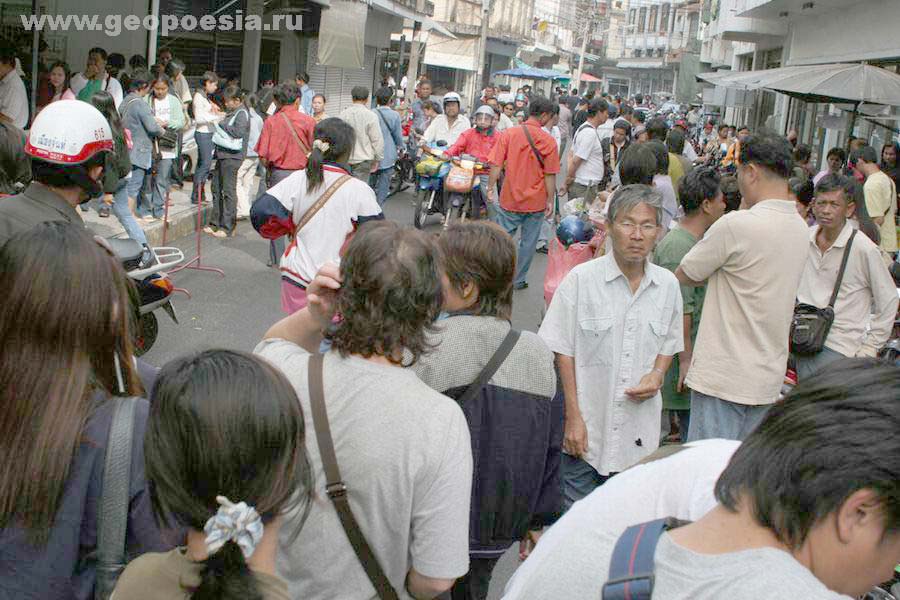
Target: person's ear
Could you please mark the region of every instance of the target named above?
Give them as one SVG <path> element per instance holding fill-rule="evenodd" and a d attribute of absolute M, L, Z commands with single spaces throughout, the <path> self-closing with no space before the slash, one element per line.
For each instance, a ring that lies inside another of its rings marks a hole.
<path fill-rule="evenodd" d="M 88 173 L 89 177 L 95 181 L 100 181 L 102 177 L 103 169 L 103 165 L 96 165 L 88 169 Z"/>
<path fill-rule="evenodd" d="M 849 219 L 849 218 L 853 217 L 856 212 L 856 204 L 853 200 L 847 203 L 847 207 L 845 210 L 845 217 Z"/>
<path fill-rule="evenodd" d="M 476 286 L 473 282 L 467 282 L 462 285 L 462 299 L 468 303 L 477 300 L 478 296 L 478 290 Z"/>
<path fill-rule="evenodd" d="M 860 489 L 849 496 L 838 509 L 835 517 L 836 533 L 841 544 L 850 544 L 862 536 L 869 537 L 874 528 L 881 532 L 884 527 L 884 515 L 883 506 L 876 492 L 870 489 Z"/>

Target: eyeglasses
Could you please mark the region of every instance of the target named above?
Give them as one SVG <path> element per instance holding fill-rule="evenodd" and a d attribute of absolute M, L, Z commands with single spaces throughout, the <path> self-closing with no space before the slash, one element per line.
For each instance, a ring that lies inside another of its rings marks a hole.
<path fill-rule="evenodd" d="M 623 232 L 629 235 L 633 234 L 638 228 L 644 236 L 653 236 L 656 232 L 658 227 L 659 226 L 647 223 L 639 225 L 629 221 L 615 223 Z"/>

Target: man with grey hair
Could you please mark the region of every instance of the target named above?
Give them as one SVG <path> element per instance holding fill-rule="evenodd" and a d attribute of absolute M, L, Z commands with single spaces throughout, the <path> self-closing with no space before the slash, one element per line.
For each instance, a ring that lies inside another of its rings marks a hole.
<path fill-rule="evenodd" d="M 616 193 L 608 212 L 608 230 L 612 251 L 605 256 L 575 267 L 558 286 L 538 334 L 555 354 L 565 403 L 565 435 L 563 444 L 562 471 L 566 508 L 584 497 L 614 474 L 640 461 L 658 447 L 662 403 L 660 389 L 674 354 L 683 350 L 682 299 L 677 279 L 671 272 L 648 261 L 661 227 L 662 195 L 648 185 L 626 185 Z"/>

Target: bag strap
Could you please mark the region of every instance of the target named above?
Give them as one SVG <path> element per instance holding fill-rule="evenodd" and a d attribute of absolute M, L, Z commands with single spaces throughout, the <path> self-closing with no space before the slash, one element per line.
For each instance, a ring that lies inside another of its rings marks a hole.
<path fill-rule="evenodd" d="M 281 114 L 284 120 L 294 139 L 303 153 L 303 154 L 308 156 L 311 151 L 302 140 L 299 136 L 294 128 L 292 123 L 289 118 L 283 110 L 280 114 Z"/>
<path fill-rule="evenodd" d="M 843 255 L 842 260 L 833 292 L 828 306 L 833 310 L 839 290 L 841 285 L 845 270 L 849 257 L 853 240 L 858 230 L 854 229 L 849 238 Z"/>
<path fill-rule="evenodd" d="M 476 379 L 467 389 L 458 401 L 459 405 L 464 407 L 471 402 L 480 390 L 493 376 L 509 355 L 520 337 L 521 332 L 511 328 L 499 347 L 488 362 Z"/>
<path fill-rule="evenodd" d="M 523 123 L 521 126 L 525 134 L 527 140 L 542 169 L 545 169 L 545 164 L 543 158 L 538 150 L 530 133 L 527 126 Z"/>
<path fill-rule="evenodd" d="M 317 353 L 310 357 L 308 370 L 310 403 L 316 438 L 326 477 L 326 492 L 334 505 L 346 535 L 359 561 L 381 600 L 397 600 L 398 596 L 383 571 L 359 526 L 348 500 L 348 488 L 342 479 L 336 456 L 325 404 L 323 380 L 324 355 Z"/>
<path fill-rule="evenodd" d="M 293 235 L 296 236 L 302 228 L 308 224 L 309 222 L 328 201 L 337 190 L 347 181 L 352 177 L 345 174 L 332 184 L 323 194 L 303 215 L 294 230 Z"/>
<path fill-rule="evenodd" d="M 609 576 L 602 590 L 602 600 L 651 600 L 654 581 L 655 553 L 660 537 L 664 532 L 682 524 L 678 520 L 671 518 L 663 518 L 630 527 L 620 536 L 614 548 L 610 563 Z"/>
<path fill-rule="evenodd" d="M 95 593 L 95 600 L 106 600 L 112 592 L 119 574 L 125 566 L 126 548 L 126 536 L 130 495 L 132 445 L 135 409 L 138 400 L 133 397 L 118 397 L 112 400 L 116 404 L 111 423 L 106 451 L 97 530 L 97 559 Z"/>

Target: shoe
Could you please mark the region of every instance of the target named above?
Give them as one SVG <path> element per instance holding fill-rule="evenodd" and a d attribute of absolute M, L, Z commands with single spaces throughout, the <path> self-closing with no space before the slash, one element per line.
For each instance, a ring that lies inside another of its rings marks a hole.
<path fill-rule="evenodd" d="M 528 283 L 526 282 L 520 282 L 522 283 L 518 283 L 514 284 L 514 289 L 516 290 L 520 290 L 527 289 L 528 287 Z"/>
<path fill-rule="evenodd" d="M 208 234 L 213 235 L 216 233 L 216 229 L 214 228 L 210 225 L 207 226 L 203 228 L 203 232 L 207 233 Z"/>
<path fill-rule="evenodd" d="M 110 208 L 109 206 L 104 204 L 98 210 L 98 216 L 102 218 L 108 218 L 110 215 Z"/>
<path fill-rule="evenodd" d="M 150 214 L 140 217 L 140 220 L 146 223 L 150 223 L 156 221 L 154 220 L 158 220 Z"/>
<path fill-rule="evenodd" d="M 546 246 L 541 246 L 536 249 L 536 252 L 539 253 L 547 255 L 548 253 L 548 247 Z"/>
<path fill-rule="evenodd" d="M 212 233 L 214 237 L 219 238 L 223 238 L 230 237 L 228 236 L 230 235 L 223 230 L 217 230 Z"/>

